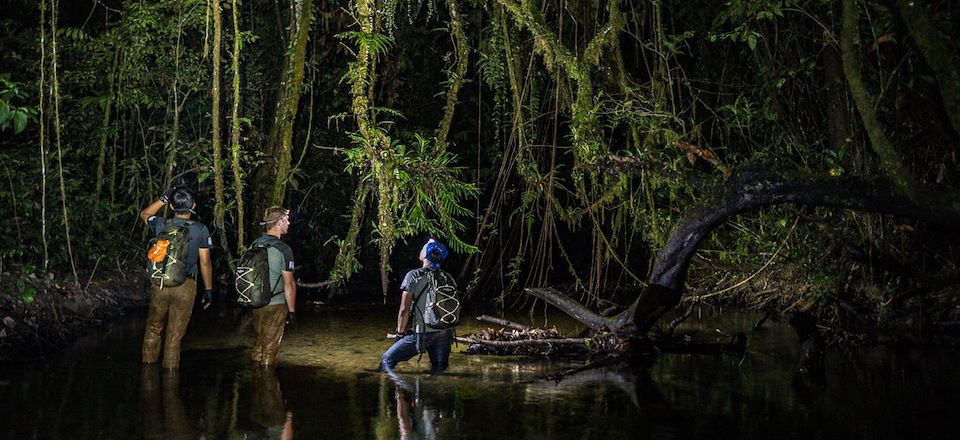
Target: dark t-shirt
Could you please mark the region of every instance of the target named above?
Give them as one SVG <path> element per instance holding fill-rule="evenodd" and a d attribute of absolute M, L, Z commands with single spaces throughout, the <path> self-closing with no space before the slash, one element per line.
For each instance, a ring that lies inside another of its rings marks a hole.
<path fill-rule="evenodd" d="M 424 323 L 423 318 L 423 312 L 426 307 L 426 295 L 422 294 L 430 287 L 432 282 L 430 272 L 435 272 L 432 276 L 445 278 L 438 278 L 437 281 L 443 284 L 449 284 L 456 286 L 455 281 L 451 275 L 440 269 L 435 270 L 428 268 L 421 268 L 408 271 L 400 285 L 401 291 L 409 291 L 413 296 L 413 301 L 411 304 L 411 312 L 413 316 L 413 329 L 415 333 L 423 333 L 443 331 L 443 329 L 436 329 L 427 327 Z"/>
<path fill-rule="evenodd" d="M 189 227 L 190 237 L 186 262 L 187 275 L 191 277 L 195 278 L 198 270 L 197 266 L 199 249 L 208 249 L 212 247 L 212 239 L 207 228 L 204 224 L 197 222 L 193 222 Z M 167 220 L 157 216 L 152 216 L 148 218 L 148 225 L 154 236 L 158 236 L 163 230 Z M 174 217 L 168 220 L 176 224 L 183 224 L 189 221 L 181 218 Z"/>

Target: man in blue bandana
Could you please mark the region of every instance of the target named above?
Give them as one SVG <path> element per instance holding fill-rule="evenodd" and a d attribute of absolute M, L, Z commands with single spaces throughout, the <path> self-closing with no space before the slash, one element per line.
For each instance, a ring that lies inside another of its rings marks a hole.
<path fill-rule="evenodd" d="M 407 273 L 401 284 L 402 296 L 397 318 L 396 341 L 382 356 L 381 369 L 391 373 L 399 362 L 409 360 L 417 354 L 425 351 L 429 356 L 431 364 L 431 374 L 439 374 L 447 369 L 454 328 L 436 329 L 425 325 L 423 312 L 427 307 L 424 294 L 433 283 L 431 277 L 443 277 L 446 284 L 455 285 L 452 276 L 439 268 L 450 252 L 444 244 L 431 239 L 422 248 L 419 255 L 422 266 Z M 413 327 L 412 332 L 406 329 L 412 318 Z"/>

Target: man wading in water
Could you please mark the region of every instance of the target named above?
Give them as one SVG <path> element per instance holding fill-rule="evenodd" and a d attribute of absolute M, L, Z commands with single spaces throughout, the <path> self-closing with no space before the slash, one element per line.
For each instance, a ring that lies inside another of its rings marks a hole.
<path fill-rule="evenodd" d="M 142 349 L 142 363 L 147 364 L 157 363 L 161 351 L 160 338 L 165 329 L 162 368 L 178 369 L 180 357 L 180 344 L 191 316 L 197 291 L 196 277 L 198 260 L 204 287 L 201 303 L 205 310 L 213 301 L 213 280 L 210 253 L 212 242 L 208 229 L 204 224 L 190 220 L 196 206 L 193 196 L 186 187 L 176 186 L 141 211 L 140 216 L 157 238 L 147 254 L 151 262 L 151 294 Z M 173 218 L 165 219 L 156 215 L 164 205 L 169 203 L 175 214 Z"/>
<path fill-rule="evenodd" d="M 259 365 L 275 365 L 277 355 L 284 331 L 285 324 L 290 326 L 295 322 L 296 298 L 297 288 L 294 273 L 294 260 L 291 248 L 280 239 L 288 230 L 290 224 L 289 217 L 289 210 L 278 207 L 266 208 L 262 223 L 265 233 L 254 242 L 253 246 L 268 247 L 269 280 L 273 295 L 269 303 L 265 306 L 253 309 L 254 327 L 257 336 L 251 352 L 251 359 Z"/>
<path fill-rule="evenodd" d="M 422 248 L 419 255 L 423 267 L 408 271 L 401 284 L 402 296 L 397 318 L 396 341 L 382 356 L 381 368 L 390 374 L 399 362 L 409 360 L 418 353 L 427 352 L 431 363 L 431 374 L 440 374 L 447 370 L 454 328 L 439 329 L 428 326 L 424 321 L 424 313 L 428 308 L 425 293 L 442 279 L 445 284 L 454 285 L 453 277 L 439 268 L 448 255 L 448 248 L 443 244 L 430 239 Z M 413 332 L 406 331 L 411 314 L 413 318 Z"/>

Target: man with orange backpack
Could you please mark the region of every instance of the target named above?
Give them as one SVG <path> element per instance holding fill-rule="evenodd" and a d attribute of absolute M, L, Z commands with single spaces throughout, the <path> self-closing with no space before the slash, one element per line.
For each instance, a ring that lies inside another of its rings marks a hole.
<path fill-rule="evenodd" d="M 204 287 L 201 303 L 205 310 L 213 301 L 213 278 L 210 251 L 212 241 L 207 226 L 190 220 L 196 206 L 193 196 L 185 186 L 176 186 L 141 211 L 140 216 L 150 229 L 154 236 L 148 251 L 148 270 L 151 280 L 151 294 L 142 349 L 142 363 L 147 364 L 157 363 L 161 350 L 161 335 L 164 334 L 162 368 L 175 369 L 179 367 L 181 340 L 185 333 L 192 311 L 197 292 L 196 278 L 198 271 L 202 278 Z M 156 215 L 165 205 L 170 205 L 175 217 L 165 219 Z"/>

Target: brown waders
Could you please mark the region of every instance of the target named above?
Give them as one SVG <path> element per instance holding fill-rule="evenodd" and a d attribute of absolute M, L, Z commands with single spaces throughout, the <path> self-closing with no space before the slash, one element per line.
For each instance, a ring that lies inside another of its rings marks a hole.
<path fill-rule="evenodd" d="M 160 338 L 166 326 L 165 339 L 163 349 L 163 368 L 178 368 L 180 357 L 180 344 L 185 332 L 192 313 L 196 294 L 196 281 L 190 277 L 182 285 L 175 287 L 165 287 L 161 289 L 157 286 L 151 286 L 151 295 L 142 350 L 142 361 L 146 364 L 156 363 L 160 353 Z"/>
<path fill-rule="evenodd" d="M 264 365 L 275 365 L 280 343 L 283 335 L 286 318 L 287 306 L 284 302 L 283 304 L 267 305 L 253 310 L 253 323 L 256 334 L 256 338 L 251 353 L 251 357 L 254 362 Z"/>

